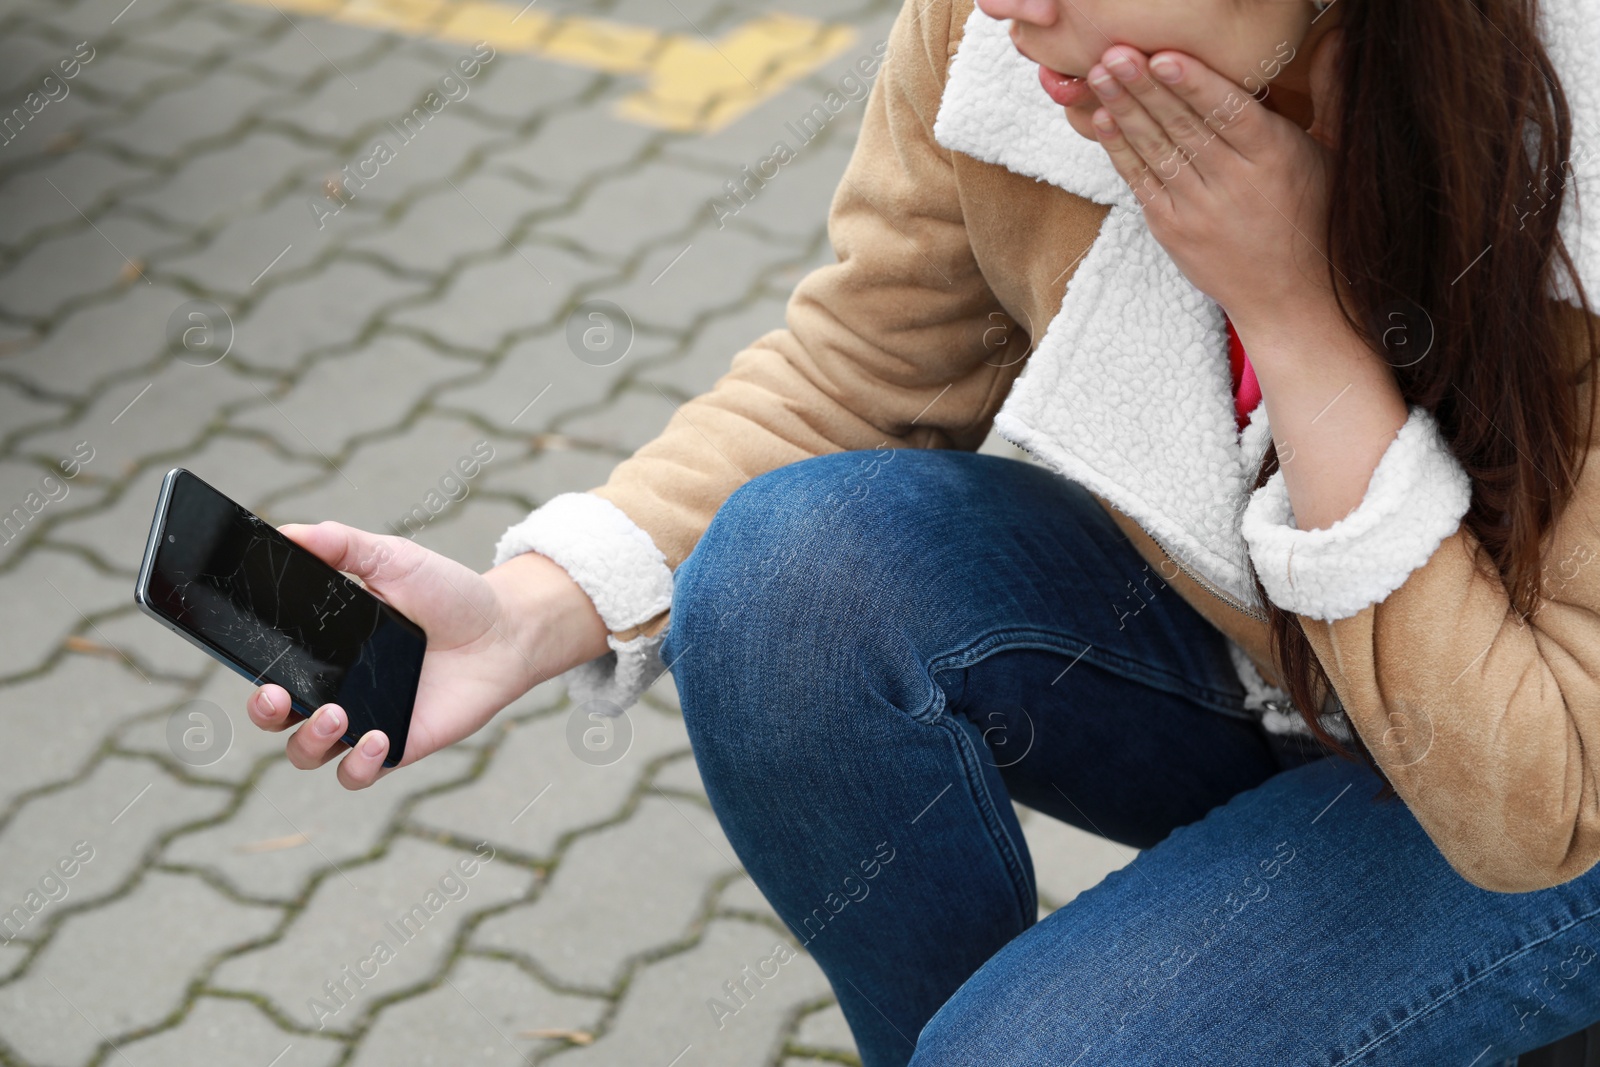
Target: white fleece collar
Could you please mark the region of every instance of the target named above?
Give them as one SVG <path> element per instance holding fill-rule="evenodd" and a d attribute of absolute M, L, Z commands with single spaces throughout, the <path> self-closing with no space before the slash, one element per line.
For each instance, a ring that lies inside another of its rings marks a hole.
<path fill-rule="evenodd" d="M 1132 517 L 1187 565 L 1242 600 L 1253 601 L 1239 519 L 1249 499 L 1248 483 L 1270 438 L 1263 404 L 1240 439 L 1235 426 L 1224 317 L 1219 306 L 1189 282 L 1149 231 L 1135 196 L 1100 145 L 1079 135 L 1039 87 L 1037 65 L 1016 51 L 1004 22 L 974 8 L 966 21 L 933 130 L 942 146 L 1041 180 L 1112 209 L 1069 283 L 1062 302 L 995 419 L 994 431 L 1096 492 Z M 1574 196 L 1565 203 L 1559 226 L 1588 292 L 1600 295 L 1600 17 L 1594 0 L 1542 0 L 1540 28 L 1572 110 L 1575 128 L 1571 167 L 1586 216 L 1581 227 Z M 1575 304 L 1570 284 L 1551 293 Z"/>

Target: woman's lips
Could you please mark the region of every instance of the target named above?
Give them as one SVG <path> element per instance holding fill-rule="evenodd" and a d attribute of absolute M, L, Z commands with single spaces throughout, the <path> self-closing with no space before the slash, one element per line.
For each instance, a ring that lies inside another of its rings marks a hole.
<path fill-rule="evenodd" d="M 1092 95 L 1092 89 L 1085 79 L 1055 71 L 1040 64 L 1039 69 L 1039 77 L 1042 88 L 1052 101 L 1063 107 L 1071 107 Z"/>

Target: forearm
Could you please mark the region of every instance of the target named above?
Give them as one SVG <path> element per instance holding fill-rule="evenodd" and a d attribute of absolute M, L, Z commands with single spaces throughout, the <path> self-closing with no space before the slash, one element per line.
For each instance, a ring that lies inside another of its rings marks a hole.
<path fill-rule="evenodd" d="M 1298 530 L 1324 529 L 1350 513 L 1363 499 L 1377 464 L 1408 416 L 1408 407 L 1386 361 L 1346 322 L 1330 296 L 1302 307 L 1287 308 L 1234 320 L 1234 326 L 1257 375 Z"/>

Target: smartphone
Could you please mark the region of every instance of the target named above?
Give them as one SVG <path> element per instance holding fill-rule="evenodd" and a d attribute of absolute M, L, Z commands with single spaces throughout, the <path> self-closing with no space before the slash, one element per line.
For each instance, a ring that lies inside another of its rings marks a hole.
<path fill-rule="evenodd" d="M 426 644 L 424 629 L 186 469 L 174 468 L 163 480 L 136 584 L 135 600 L 142 611 L 257 685 L 272 681 L 288 691 L 293 711 L 305 718 L 326 702 L 344 708 L 349 727 L 342 741 L 352 746 L 371 729 L 383 730 L 390 743 L 384 766 L 395 766 L 403 757 Z"/>

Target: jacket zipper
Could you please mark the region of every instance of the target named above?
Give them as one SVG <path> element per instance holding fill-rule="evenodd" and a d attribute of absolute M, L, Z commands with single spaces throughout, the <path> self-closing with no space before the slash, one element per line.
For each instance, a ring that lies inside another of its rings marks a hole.
<path fill-rule="evenodd" d="M 1174 556 L 1164 544 L 1147 530 L 1145 532 L 1175 566 L 1197 584 L 1218 599 L 1251 618 L 1261 621 L 1266 621 L 1267 617 L 1265 613 L 1241 602 L 1192 570 Z"/>

